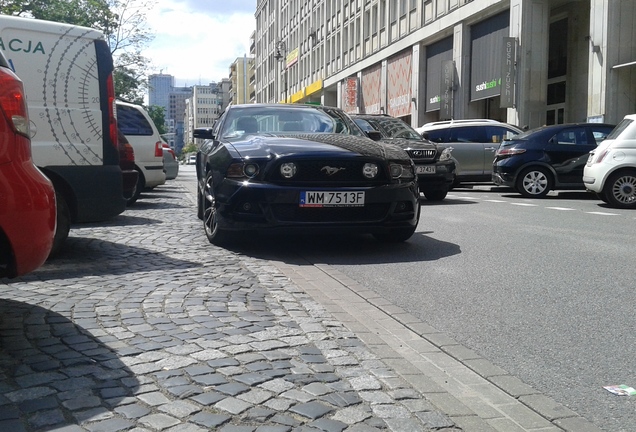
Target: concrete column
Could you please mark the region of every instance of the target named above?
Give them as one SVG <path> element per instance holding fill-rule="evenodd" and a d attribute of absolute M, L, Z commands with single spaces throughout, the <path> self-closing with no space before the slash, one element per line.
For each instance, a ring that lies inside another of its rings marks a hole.
<path fill-rule="evenodd" d="M 455 86 L 453 92 L 453 119 L 462 119 L 479 117 L 469 113 L 470 90 L 469 86 L 470 80 L 470 50 L 471 46 L 470 33 L 468 26 L 462 22 L 454 26 L 453 33 L 453 58 L 456 73 L 455 80 Z"/>
<path fill-rule="evenodd" d="M 508 109 L 508 122 L 524 127 L 534 128 L 545 124 L 546 119 L 548 50 L 550 13 L 549 0 L 510 0 L 510 36 L 518 38 L 519 46 L 517 56 L 517 78 L 516 109 Z"/>
<path fill-rule="evenodd" d="M 411 102 L 411 126 L 415 128 L 418 127 L 420 102 L 419 93 L 419 74 L 421 62 L 420 59 L 420 44 L 418 43 L 412 46 L 412 54 L 411 65 L 412 69 L 411 78 L 411 98 L 415 100 L 415 103 Z"/>

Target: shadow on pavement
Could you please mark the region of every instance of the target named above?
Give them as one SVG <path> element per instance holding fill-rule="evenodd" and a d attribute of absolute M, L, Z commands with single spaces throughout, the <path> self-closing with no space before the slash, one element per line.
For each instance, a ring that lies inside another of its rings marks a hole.
<path fill-rule="evenodd" d="M 123 399 L 136 391 L 139 385 L 134 375 L 120 360 L 117 354 L 84 329 L 64 316 L 41 307 L 7 299 L 0 299 L 0 365 L 1 383 L 0 430 L 7 431 L 42 430 L 57 430 L 69 425 L 77 425 L 89 422 L 107 421 L 108 415 Z M 104 423 L 102 430 L 115 430 L 115 424 L 110 428 Z M 93 321 L 87 320 L 87 325 L 98 325 Z M 117 422 L 127 422 L 120 418 Z M 131 421 L 129 427 L 135 425 Z"/>

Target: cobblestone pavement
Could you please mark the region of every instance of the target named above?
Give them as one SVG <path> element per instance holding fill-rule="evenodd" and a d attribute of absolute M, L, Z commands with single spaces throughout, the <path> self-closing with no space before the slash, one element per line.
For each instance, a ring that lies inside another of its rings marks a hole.
<path fill-rule="evenodd" d="M 112 221 L 73 228 L 64 254 L 31 274 L 18 279 L 0 281 L 0 431 L 137 431 L 190 432 L 216 430 L 224 432 L 345 431 L 461 431 L 449 417 L 435 408 L 401 376 L 374 355 L 361 340 L 269 262 L 212 246 L 205 239 L 190 196 L 174 182 L 144 194 L 137 204 Z"/>

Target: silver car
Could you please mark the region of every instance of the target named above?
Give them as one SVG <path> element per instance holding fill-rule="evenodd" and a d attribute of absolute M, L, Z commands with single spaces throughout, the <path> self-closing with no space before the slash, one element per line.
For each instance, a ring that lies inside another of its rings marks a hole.
<path fill-rule="evenodd" d="M 171 180 L 176 178 L 178 174 L 179 170 L 179 162 L 173 149 L 167 144 L 163 142 L 163 155 L 164 171 L 166 174 L 166 180 Z"/>
<path fill-rule="evenodd" d="M 512 125 L 489 119 L 472 119 L 470 120 L 457 120 L 428 123 L 421 127 L 416 129 L 423 136 L 443 148 L 452 147 L 452 156 L 456 164 L 456 178 L 454 187 L 463 182 L 492 182 L 492 165 L 495 154 L 502 141 L 522 132 L 522 130 Z"/>

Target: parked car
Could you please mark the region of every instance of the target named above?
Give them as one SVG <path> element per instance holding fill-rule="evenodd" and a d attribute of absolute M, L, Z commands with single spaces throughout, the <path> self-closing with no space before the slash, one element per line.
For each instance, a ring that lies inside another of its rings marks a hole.
<path fill-rule="evenodd" d="M 188 156 L 186 164 L 188 165 L 192 165 L 196 164 L 196 155 L 191 155 L 189 156 Z"/>
<path fill-rule="evenodd" d="M 543 198 L 550 190 L 565 189 L 583 189 L 583 169 L 590 153 L 613 129 L 614 125 L 599 123 L 574 123 L 540 127 L 516 136 L 504 142 L 497 152 L 493 164 L 492 179 L 496 184 L 510 186 L 525 197 Z"/>
<path fill-rule="evenodd" d="M 456 165 L 455 175 L 456 179 L 454 185 L 456 186 L 463 182 L 492 182 L 492 163 L 495 153 L 504 139 L 509 138 L 522 132 L 522 130 L 512 125 L 489 119 L 470 119 L 468 120 L 453 120 L 428 123 L 416 129 L 423 137 L 437 144 L 443 148 L 452 148 L 452 157 Z"/>
<path fill-rule="evenodd" d="M 118 129 L 118 140 L 120 167 L 122 172 L 123 186 L 123 195 L 126 200 L 130 199 L 134 194 L 138 179 L 139 174 L 135 168 L 135 163 L 134 150 L 123 133 Z"/>
<path fill-rule="evenodd" d="M 601 199 L 612 207 L 636 209 L 636 114 L 626 116 L 597 148 L 591 151 L 583 171 L 583 181 L 587 190 L 595 192 Z"/>
<path fill-rule="evenodd" d="M 171 180 L 175 179 L 178 175 L 179 169 L 179 162 L 175 152 L 167 143 L 162 143 L 163 159 L 164 169 L 166 176 L 166 180 Z"/>
<path fill-rule="evenodd" d="M 210 242 L 217 244 L 229 243 L 236 232 L 282 229 L 286 232 L 297 230 L 304 233 L 320 230 L 370 233 L 382 241 L 405 241 L 415 233 L 420 213 L 418 187 L 413 162 L 400 146 L 372 141 L 341 109 L 314 105 L 268 104 L 230 105 L 211 129 L 196 129 L 193 137 L 208 139 L 199 148 L 197 163 L 198 194 L 198 215 L 203 221 L 206 235 Z"/>
<path fill-rule="evenodd" d="M 56 226 L 56 197 L 52 183 L 34 164 L 31 157 L 30 124 L 26 103 L 25 91 L 21 80 L 14 73 L 0 50 L 0 217 L 0 277 L 17 277 L 38 268 L 46 261 L 52 249 Z"/>
<path fill-rule="evenodd" d="M 138 181 L 134 193 L 126 202 L 129 206 L 135 203 L 144 189 L 151 189 L 165 183 L 166 179 L 163 163 L 163 142 L 154 123 L 146 111 L 142 106 L 117 100 L 116 105 L 118 126 L 134 149 L 135 157 L 135 169 L 139 172 Z"/>
<path fill-rule="evenodd" d="M 382 136 L 382 141 L 398 145 L 406 151 L 414 162 L 420 190 L 428 200 L 435 201 L 443 200 L 446 196 L 450 187 L 453 183 L 455 178 L 455 163 L 452 158 L 450 148 L 441 149 L 433 143 L 425 139 L 410 126 L 400 119 L 384 114 L 356 114 L 351 116 L 357 124 L 364 131 L 379 131 Z"/>

